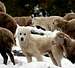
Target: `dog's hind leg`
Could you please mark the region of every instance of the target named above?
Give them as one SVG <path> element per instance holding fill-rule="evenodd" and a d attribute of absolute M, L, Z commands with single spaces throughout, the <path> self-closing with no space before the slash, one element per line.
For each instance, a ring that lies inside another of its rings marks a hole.
<path fill-rule="evenodd" d="M 1 54 L 4 60 L 3 62 L 6 66 L 7 65 L 8 55 L 7 57 L 6 51 L 1 51 Z"/>
<path fill-rule="evenodd" d="M 57 64 L 57 66 L 60 66 L 61 68 L 61 60 L 63 55 L 63 51 L 62 51 L 61 47 L 56 45 L 55 47 L 53 44 L 53 48 L 52 46 L 51 50 L 53 57 L 55 60 Z"/>
<path fill-rule="evenodd" d="M 11 54 L 11 49 L 7 49 L 7 53 L 10 57 L 10 58 L 12 62 L 14 66 L 15 64 L 14 57 L 12 53 Z"/>
<path fill-rule="evenodd" d="M 56 61 L 55 60 L 55 59 L 52 54 L 53 53 L 49 52 L 49 55 L 52 61 L 55 65 L 58 65 Z"/>

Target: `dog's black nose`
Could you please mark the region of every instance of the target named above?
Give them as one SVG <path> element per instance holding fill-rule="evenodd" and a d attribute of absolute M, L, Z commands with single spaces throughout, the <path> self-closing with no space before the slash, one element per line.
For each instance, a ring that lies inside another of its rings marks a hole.
<path fill-rule="evenodd" d="M 21 41 L 24 41 L 24 39 L 25 38 L 21 37 Z"/>

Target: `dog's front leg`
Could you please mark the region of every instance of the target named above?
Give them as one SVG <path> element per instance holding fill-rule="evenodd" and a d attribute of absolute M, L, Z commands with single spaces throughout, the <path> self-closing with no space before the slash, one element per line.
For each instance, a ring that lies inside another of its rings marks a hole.
<path fill-rule="evenodd" d="M 30 62 L 32 62 L 32 56 L 28 55 L 26 55 L 28 64 Z"/>
<path fill-rule="evenodd" d="M 43 61 L 43 59 L 41 55 L 35 55 L 35 56 L 38 62 L 39 61 Z"/>
<path fill-rule="evenodd" d="M 52 52 L 49 52 L 49 55 L 52 61 L 55 65 L 58 65 L 54 57 L 53 58 Z"/>
<path fill-rule="evenodd" d="M 55 60 L 57 64 L 57 66 L 60 66 L 61 68 L 61 60 L 63 56 L 63 52 L 60 46 L 56 45 L 52 45 L 51 50 L 53 57 Z"/>
<path fill-rule="evenodd" d="M 35 58 L 36 56 L 37 61 L 43 61 L 43 58 L 39 51 L 35 52 L 37 53 L 34 53 Z"/>

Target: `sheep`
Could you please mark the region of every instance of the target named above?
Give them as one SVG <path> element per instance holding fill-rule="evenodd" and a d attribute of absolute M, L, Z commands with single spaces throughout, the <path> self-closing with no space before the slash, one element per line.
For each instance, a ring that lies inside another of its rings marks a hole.
<path fill-rule="evenodd" d="M 6 13 L 6 8 L 3 2 L 0 1 L 0 12 L 2 12 Z"/>
<path fill-rule="evenodd" d="M 69 13 L 67 13 L 63 18 L 68 21 L 73 20 L 71 19 L 75 19 L 75 13 L 73 12 Z"/>
<path fill-rule="evenodd" d="M 59 29 L 67 34 L 72 38 L 75 39 L 75 34 L 74 36 L 75 32 L 74 33 L 75 30 L 75 19 L 69 20 L 71 21 L 64 21 L 66 20 L 62 21 L 64 22 L 58 23 L 60 21 L 56 19 L 54 23 L 53 22 L 54 25 L 52 27 L 53 31 L 55 29 Z M 64 24 L 63 25 L 63 23 L 64 23 Z"/>
<path fill-rule="evenodd" d="M 66 26 L 67 26 L 67 29 L 65 30 L 70 31 L 74 31 L 75 29 L 75 19 L 73 19 L 69 21 L 68 22 Z"/>
<path fill-rule="evenodd" d="M 15 41 L 14 41 L 14 36 L 13 36 L 12 32 L 7 29 L 6 28 L 0 27 L 0 52 L 4 60 L 3 62 L 4 64 L 7 65 L 8 55 L 9 55 L 10 58 L 13 64 L 15 65 L 14 56 L 13 55 L 12 52 L 11 52 L 12 48 L 15 43 Z M 7 55 L 7 54 L 9 54 Z"/>
<path fill-rule="evenodd" d="M 23 26 L 30 26 L 32 23 L 32 18 L 29 16 L 25 16 L 27 17 L 23 16 L 21 17 L 13 17 L 18 25 Z"/>
<path fill-rule="evenodd" d="M 0 12 L 0 27 L 3 27 L 9 29 L 14 35 L 15 33 L 17 26 L 16 22 L 11 15 L 8 14 L 3 12 Z"/>
<path fill-rule="evenodd" d="M 43 28 L 47 30 L 50 30 L 48 29 L 49 17 L 34 17 L 32 20 L 32 26 L 37 26 L 35 27 L 40 26 Z"/>
<path fill-rule="evenodd" d="M 18 38 L 20 46 L 24 55 L 27 57 L 28 62 L 31 62 L 32 60 L 32 56 L 35 56 L 36 57 L 38 61 L 42 61 L 43 60 L 41 54 L 43 54 L 47 52 L 48 52 L 52 60 L 55 65 L 61 66 L 61 60 L 63 56 L 63 48 L 60 44 L 58 45 L 57 45 L 55 40 L 54 40 L 56 36 L 56 34 L 54 34 L 54 33 L 58 33 L 59 32 L 54 32 L 53 34 L 53 31 L 52 34 L 50 36 L 45 33 L 45 35 L 40 36 L 42 35 L 37 35 L 31 34 L 31 30 L 32 30 L 34 29 L 29 29 L 29 27 L 21 27 L 21 26 L 17 28 L 15 35 L 16 38 Z M 52 35 L 54 36 L 51 36 Z M 63 43 L 62 44 L 63 46 Z"/>
<path fill-rule="evenodd" d="M 75 39 L 75 19 L 73 19 L 69 21 L 68 22 L 65 28 L 67 28 L 63 31 L 66 33 L 72 38 Z M 63 29 L 62 28 L 62 30 L 63 30 Z"/>
<path fill-rule="evenodd" d="M 64 25 L 65 23 L 64 24 L 65 19 L 64 21 L 63 17 L 57 16 L 52 16 L 48 17 L 34 17 L 32 20 L 32 26 L 37 26 L 35 27 L 40 26 L 46 30 L 49 30 L 53 31 L 53 27 L 54 28 L 56 27 L 53 25 L 57 24 Z M 58 23 L 56 20 L 56 19 L 60 21 Z"/>

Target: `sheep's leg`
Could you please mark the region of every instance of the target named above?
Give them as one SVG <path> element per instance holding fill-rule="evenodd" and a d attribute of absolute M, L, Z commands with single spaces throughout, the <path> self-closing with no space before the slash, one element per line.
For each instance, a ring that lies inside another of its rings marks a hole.
<path fill-rule="evenodd" d="M 32 56 L 26 55 L 28 63 L 31 62 L 32 62 Z"/>
<path fill-rule="evenodd" d="M 6 51 L 2 51 L 1 54 L 4 60 L 3 62 L 6 66 L 7 65 L 8 55 L 7 57 Z"/>
<path fill-rule="evenodd" d="M 10 57 L 11 60 L 14 65 L 15 65 L 14 57 L 12 53 L 11 54 L 11 49 L 9 49 L 8 48 L 7 53 Z"/>

